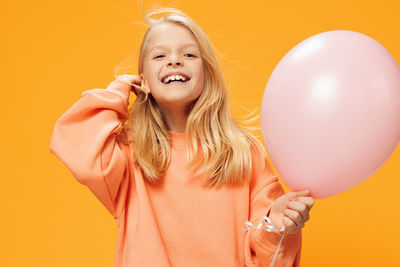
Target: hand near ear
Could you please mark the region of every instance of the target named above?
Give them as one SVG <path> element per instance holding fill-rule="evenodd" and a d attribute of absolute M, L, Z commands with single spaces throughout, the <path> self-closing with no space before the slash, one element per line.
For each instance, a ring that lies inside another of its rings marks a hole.
<path fill-rule="evenodd" d="M 149 94 L 150 92 L 149 87 L 147 83 L 144 79 L 144 76 L 141 74 L 140 76 L 136 75 L 122 74 L 124 75 L 121 75 L 117 76 L 117 80 L 127 83 L 131 85 L 131 91 L 136 95 L 138 95 L 139 91 L 141 91 L 145 93 L 145 94 Z"/>
<path fill-rule="evenodd" d="M 291 192 L 283 195 L 274 201 L 270 210 L 268 217 L 277 228 L 286 227 L 286 233 L 293 234 L 297 233 L 300 229 L 304 227 L 304 223 L 309 220 L 309 213 L 314 204 L 314 199 L 310 197 L 310 193 L 307 189 L 306 191 Z"/>

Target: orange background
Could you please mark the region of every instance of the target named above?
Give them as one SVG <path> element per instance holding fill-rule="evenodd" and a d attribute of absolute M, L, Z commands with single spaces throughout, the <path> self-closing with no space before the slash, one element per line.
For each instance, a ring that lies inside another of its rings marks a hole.
<path fill-rule="evenodd" d="M 109 1 L 72 0 L 68 1 L 32 1 L 10 0 L 2 2 L 0 21 L 2 37 L 0 44 L 1 62 L 2 102 L 0 116 L 2 122 L 0 199 L 1 207 L 0 234 L 0 266 L 74 266 L 113 266 L 117 225 L 112 217 L 88 189 L 78 183 L 64 165 L 48 149 L 55 120 L 78 100 L 85 89 L 104 88 L 112 81 L 115 68 L 130 55 L 136 71 L 136 55 L 145 27 L 131 22 L 145 22 L 136 1 L 119 0 Z M 281 58 L 296 44 L 317 33 L 339 29 L 358 31 L 378 40 L 400 63 L 400 3 L 394 0 L 357 1 L 353 0 L 317 1 L 180 1 L 158 1 L 161 5 L 179 8 L 191 15 L 205 31 L 218 50 L 218 58 L 229 86 L 232 111 L 235 116 L 242 116 L 260 105 L 266 83 L 272 71 Z M 316 202 L 304 229 L 301 266 L 397 266 L 400 246 L 399 180 L 400 174 L 400 149 L 398 146 L 386 163 L 374 175 L 358 186 L 340 194 Z M 145 1 L 146 8 L 155 1 Z"/>

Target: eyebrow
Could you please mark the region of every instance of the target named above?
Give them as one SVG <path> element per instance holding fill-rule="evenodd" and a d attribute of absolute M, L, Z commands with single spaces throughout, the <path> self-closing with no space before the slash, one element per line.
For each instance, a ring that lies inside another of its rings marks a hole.
<path fill-rule="evenodd" d="M 192 47 L 197 48 L 197 45 L 194 43 L 186 43 L 182 45 L 181 48 L 184 48 L 194 46 Z M 153 50 L 159 48 L 167 48 L 166 46 L 162 45 L 155 45 L 157 46 L 153 46 L 149 51 L 149 53 Z"/>

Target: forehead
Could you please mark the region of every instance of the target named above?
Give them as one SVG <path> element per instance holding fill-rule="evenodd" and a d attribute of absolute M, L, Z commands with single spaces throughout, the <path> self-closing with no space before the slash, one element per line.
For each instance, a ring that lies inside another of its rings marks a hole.
<path fill-rule="evenodd" d="M 161 24 L 154 26 L 149 33 L 148 42 L 147 47 L 149 52 L 152 48 L 163 47 L 170 47 L 170 46 L 174 47 L 178 46 L 197 47 L 197 45 L 193 35 L 188 29 L 183 26 L 172 23 L 161 23 Z"/>

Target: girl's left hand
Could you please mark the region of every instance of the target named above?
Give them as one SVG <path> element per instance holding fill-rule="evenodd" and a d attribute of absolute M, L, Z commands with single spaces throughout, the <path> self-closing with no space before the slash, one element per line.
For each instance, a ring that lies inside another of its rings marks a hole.
<path fill-rule="evenodd" d="M 309 213 L 314 204 L 314 199 L 310 196 L 310 192 L 307 190 L 303 191 L 293 192 L 287 193 L 276 199 L 272 205 L 271 209 L 269 213 L 268 218 L 273 222 L 274 226 L 280 229 L 284 225 L 286 228 L 286 233 L 292 234 L 296 234 L 300 229 L 304 227 L 304 223 L 309 220 Z"/>

